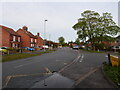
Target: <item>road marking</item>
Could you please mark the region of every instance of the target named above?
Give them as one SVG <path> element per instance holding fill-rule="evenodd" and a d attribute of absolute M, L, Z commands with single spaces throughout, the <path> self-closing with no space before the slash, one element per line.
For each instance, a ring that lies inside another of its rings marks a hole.
<path fill-rule="evenodd" d="M 3 88 L 6 88 L 8 84 L 12 77 L 13 78 L 19 77 L 32 76 L 40 75 L 44 75 L 53 74 L 51 73 L 37 73 L 33 74 L 23 74 L 19 75 L 7 76 L 5 79 L 5 85 L 3 85 Z"/>
<path fill-rule="evenodd" d="M 15 68 L 19 68 L 23 66 L 24 66 L 35 63 L 37 62 L 31 62 L 29 63 L 20 65 L 13 67 Z"/>
<path fill-rule="evenodd" d="M 109 55 L 104 56 L 107 58 L 108 56 Z"/>
<path fill-rule="evenodd" d="M 44 74 L 42 75 L 46 74 L 44 75 L 48 74 L 52 74 L 50 73 L 36 73 L 32 74 L 27 74 L 15 75 L 11 77 L 21 77 L 30 76 L 41 75 Z"/>
<path fill-rule="evenodd" d="M 80 62 L 82 62 L 84 57 L 83 53 L 81 56 Z"/>
<path fill-rule="evenodd" d="M 92 74 L 99 69 L 97 68 L 96 68 L 92 70 L 86 74 L 82 77 L 77 80 L 74 85 L 77 86 L 79 83 Z"/>
<path fill-rule="evenodd" d="M 65 66 L 67 63 L 64 63 Z"/>
<path fill-rule="evenodd" d="M 45 69 L 47 73 L 52 73 L 46 66 Z"/>
<path fill-rule="evenodd" d="M 9 82 L 12 77 L 13 76 L 7 76 L 5 82 L 5 86 L 4 84 L 3 88 L 7 87 L 7 86 Z"/>
<path fill-rule="evenodd" d="M 78 50 L 78 54 L 77 58 L 76 58 L 69 64 L 64 67 L 58 71 L 60 73 L 61 72 L 74 63 L 78 61 L 81 56 L 79 51 Z"/>

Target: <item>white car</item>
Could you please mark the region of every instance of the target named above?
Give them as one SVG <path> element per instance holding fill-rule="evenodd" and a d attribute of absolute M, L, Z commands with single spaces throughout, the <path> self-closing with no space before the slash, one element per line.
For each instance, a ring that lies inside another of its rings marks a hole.
<path fill-rule="evenodd" d="M 48 45 L 43 45 L 43 48 L 48 49 L 49 48 Z"/>

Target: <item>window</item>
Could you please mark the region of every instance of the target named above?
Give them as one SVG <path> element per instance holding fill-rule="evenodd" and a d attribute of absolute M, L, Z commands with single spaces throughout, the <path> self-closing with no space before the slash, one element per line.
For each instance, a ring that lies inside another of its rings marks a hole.
<path fill-rule="evenodd" d="M 18 37 L 18 42 L 20 42 L 20 37 Z"/>
<path fill-rule="evenodd" d="M 31 42 L 33 42 L 33 38 L 31 38 Z"/>
<path fill-rule="evenodd" d="M 35 42 L 37 42 L 37 39 L 35 39 Z"/>
<path fill-rule="evenodd" d="M 13 36 L 13 41 L 16 41 L 16 36 Z"/>
<path fill-rule="evenodd" d="M 34 47 L 34 44 L 31 44 L 31 47 Z"/>

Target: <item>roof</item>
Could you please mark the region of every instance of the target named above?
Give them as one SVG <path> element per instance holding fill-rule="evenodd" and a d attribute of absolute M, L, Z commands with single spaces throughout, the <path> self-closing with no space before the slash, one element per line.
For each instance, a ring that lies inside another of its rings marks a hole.
<path fill-rule="evenodd" d="M 43 40 L 43 38 L 37 35 L 34 36 L 37 38 L 41 38 L 39 39 Z"/>
<path fill-rule="evenodd" d="M 2 30 L 5 30 L 9 33 L 13 35 L 19 36 L 21 35 L 19 35 L 12 29 L 2 25 L 0 25 L 0 28 L 1 26 Z"/>
<path fill-rule="evenodd" d="M 32 33 L 28 31 L 23 29 L 19 29 L 17 32 L 20 30 L 21 30 L 29 36 L 29 37 L 36 38 Z"/>

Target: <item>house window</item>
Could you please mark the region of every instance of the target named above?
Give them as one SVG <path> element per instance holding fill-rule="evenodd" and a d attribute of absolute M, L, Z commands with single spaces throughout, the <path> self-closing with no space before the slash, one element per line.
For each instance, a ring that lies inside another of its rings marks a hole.
<path fill-rule="evenodd" d="M 31 38 L 31 42 L 33 42 L 33 38 Z"/>
<path fill-rule="evenodd" d="M 18 42 L 20 42 L 20 37 L 18 37 Z"/>
<path fill-rule="evenodd" d="M 35 42 L 37 42 L 37 39 L 35 39 Z"/>
<path fill-rule="evenodd" d="M 13 36 L 13 41 L 16 41 L 16 36 Z"/>
<path fill-rule="evenodd" d="M 32 48 L 32 43 L 31 46 Z"/>

